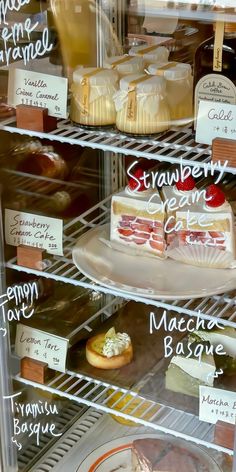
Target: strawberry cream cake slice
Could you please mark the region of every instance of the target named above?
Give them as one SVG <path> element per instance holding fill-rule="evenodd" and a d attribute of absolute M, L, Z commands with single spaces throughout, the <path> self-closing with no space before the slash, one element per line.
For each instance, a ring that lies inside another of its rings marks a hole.
<path fill-rule="evenodd" d="M 137 178 L 142 177 L 142 170 L 139 170 L 135 173 L 136 179 L 131 179 L 128 186 L 123 190 L 112 197 L 111 212 L 111 220 L 110 239 L 127 247 L 136 249 L 130 253 L 142 253 L 145 255 L 151 255 L 164 257 L 165 248 L 164 221 L 164 211 L 162 207 L 162 202 L 159 194 L 157 190 L 147 190 L 140 180 L 140 185 L 137 184 Z M 150 203 L 150 198 L 155 196 L 155 197 Z"/>
<path fill-rule="evenodd" d="M 230 205 L 226 200 L 224 193 L 217 185 L 213 184 L 206 189 L 206 200 L 193 205 L 190 207 L 185 207 L 176 212 L 176 223 L 178 227 L 177 235 L 178 241 L 178 253 L 182 255 L 183 261 L 198 266 L 226 268 L 230 266 L 235 259 L 235 242 L 234 217 L 232 209 Z M 177 252 L 169 252 L 169 257 L 176 256 Z"/>
<path fill-rule="evenodd" d="M 195 179 L 191 176 L 189 176 L 183 180 L 179 180 L 174 186 L 163 186 L 161 191 L 163 200 L 163 207 L 165 208 L 166 216 L 166 222 L 165 226 L 166 240 L 168 246 L 172 244 L 175 239 L 176 235 L 175 229 L 176 221 L 176 212 L 181 206 L 186 205 L 191 198 L 194 193 L 197 193 L 197 190 L 195 186 Z M 196 199 L 199 198 L 197 194 Z"/>

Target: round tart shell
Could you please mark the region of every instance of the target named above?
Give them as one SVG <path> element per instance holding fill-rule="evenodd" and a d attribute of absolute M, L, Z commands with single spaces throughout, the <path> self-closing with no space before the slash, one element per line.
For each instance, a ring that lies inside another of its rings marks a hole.
<path fill-rule="evenodd" d="M 122 367 L 128 364 L 132 361 L 133 357 L 133 350 L 131 342 L 127 349 L 124 350 L 121 354 L 113 356 L 109 358 L 97 352 L 93 347 L 95 341 L 101 341 L 105 338 L 105 334 L 103 333 L 95 336 L 91 338 L 87 341 L 86 348 L 86 358 L 89 363 L 93 366 L 100 369 L 117 369 Z"/>

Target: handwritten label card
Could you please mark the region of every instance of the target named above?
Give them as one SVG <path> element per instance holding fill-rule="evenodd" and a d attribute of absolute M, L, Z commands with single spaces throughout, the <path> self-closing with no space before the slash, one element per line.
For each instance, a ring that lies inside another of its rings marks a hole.
<path fill-rule="evenodd" d="M 199 413 L 199 419 L 211 423 L 216 424 L 217 421 L 222 421 L 233 424 L 235 425 L 236 417 L 236 392 L 213 388 L 212 387 L 200 386 Z"/>
<path fill-rule="evenodd" d="M 236 139 L 236 105 L 226 104 L 216 102 L 206 101 L 200 101 L 199 106 L 197 119 L 196 136 L 196 141 L 203 144 L 207 144 L 211 145 L 213 139 L 217 137 L 231 139 Z"/>
<path fill-rule="evenodd" d="M 5 212 L 5 239 L 7 244 L 14 246 L 23 245 L 45 249 L 48 253 L 56 255 L 63 255 L 63 245 L 62 241 L 63 229 L 63 220 L 54 218 L 41 216 L 36 214 L 32 214 L 23 212 L 19 212 L 14 210 L 6 209 Z"/>
<path fill-rule="evenodd" d="M 53 76 L 36 72 L 12 68 L 9 72 L 8 93 L 8 104 L 14 106 L 22 104 L 27 105 L 48 108 L 49 115 L 61 118 L 67 118 L 67 90 L 68 82 L 66 78 L 58 77 Z"/>
<path fill-rule="evenodd" d="M 17 328 L 15 344 L 15 350 L 17 355 L 22 358 L 27 357 L 47 363 L 49 368 L 57 370 L 61 372 L 65 372 L 66 366 L 66 358 L 69 344 L 69 340 L 26 326 L 18 323 Z"/>

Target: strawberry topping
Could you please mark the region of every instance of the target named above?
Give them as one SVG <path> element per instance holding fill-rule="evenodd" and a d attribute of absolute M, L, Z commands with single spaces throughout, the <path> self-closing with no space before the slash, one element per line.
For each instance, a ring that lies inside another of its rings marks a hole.
<path fill-rule="evenodd" d="M 146 190 L 146 188 L 143 181 L 140 181 L 140 178 L 143 177 L 144 172 L 143 171 L 141 168 L 139 168 L 135 171 L 134 175 L 137 180 L 139 180 L 140 186 L 138 189 L 138 182 L 133 178 L 130 179 L 128 185 L 130 190 L 133 191 L 137 191 L 141 192 Z"/>
<path fill-rule="evenodd" d="M 177 189 L 180 191 L 188 191 L 192 190 L 195 186 L 195 181 L 193 177 L 192 176 L 188 176 L 184 181 L 179 180 L 176 184 Z"/>
<path fill-rule="evenodd" d="M 217 208 L 215 207 L 219 207 L 224 204 L 226 200 L 223 192 L 217 185 L 213 184 L 212 184 L 206 188 L 206 194 L 207 206 Z"/>

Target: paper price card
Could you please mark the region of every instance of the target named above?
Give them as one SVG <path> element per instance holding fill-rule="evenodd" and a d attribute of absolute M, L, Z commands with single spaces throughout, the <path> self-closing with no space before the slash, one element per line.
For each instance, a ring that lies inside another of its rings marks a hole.
<path fill-rule="evenodd" d="M 41 73 L 12 68 L 9 72 L 8 93 L 8 104 L 12 106 L 21 105 L 19 104 L 48 108 L 49 115 L 61 118 L 67 118 L 67 91 L 68 83 L 67 79 L 61 77 L 57 77 Z"/>
<path fill-rule="evenodd" d="M 222 421 L 233 424 L 235 425 L 236 419 L 236 392 L 213 388 L 212 387 L 200 386 L 199 413 L 199 419 L 211 423 L 216 424 L 217 421 Z"/>
<path fill-rule="evenodd" d="M 66 358 L 69 344 L 69 340 L 26 326 L 22 324 L 18 324 L 16 333 L 15 348 L 16 353 L 20 358 L 27 357 L 43 362 L 47 363 L 49 368 L 62 372 L 65 372 L 66 366 Z"/>
<path fill-rule="evenodd" d="M 40 215 L 20 212 L 14 210 L 6 209 L 5 212 L 5 239 L 7 244 L 15 246 L 23 245 L 45 249 L 48 253 L 58 255 L 63 255 L 63 245 L 62 241 L 63 235 L 63 220 L 49 217 L 45 217 Z"/>
<path fill-rule="evenodd" d="M 196 142 L 211 145 L 214 138 L 236 139 L 236 105 L 226 104 L 219 102 L 204 101 L 204 100 L 199 102 L 199 106 L 197 119 L 196 134 Z"/>

